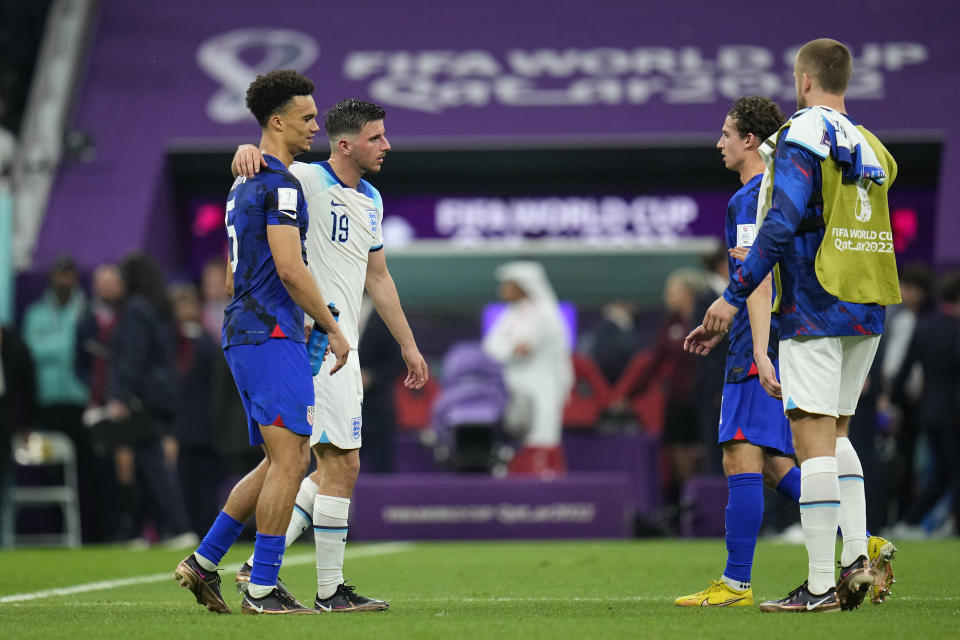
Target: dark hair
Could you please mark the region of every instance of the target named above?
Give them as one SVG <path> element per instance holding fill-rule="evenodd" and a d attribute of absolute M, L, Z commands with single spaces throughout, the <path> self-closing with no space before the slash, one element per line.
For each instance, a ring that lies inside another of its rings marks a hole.
<path fill-rule="evenodd" d="M 297 96 L 310 96 L 314 90 L 314 83 L 308 78 L 293 70 L 286 69 L 272 71 L 264 75 L 260 75 L 250 84 L 246 93 L 246 105 L 256 118 L 261 128 L 265 128 L 271 116 L 284 110 L 290 101 Z"/>
<path fill-rule="evenodd" d="M 806 43 L 797 54 L 796 65 L 798 72 L 805 72 L 813 78 L 822 90 L 830 94 L 841 95 L 846 91 L 852 71 L 852 57 L 847 47 L 838 41 L 827 38 L 822 38 Z"/>
<path fill-rule="evenodd" d="M 328 138 L 334 139 L 343 134 L 356 134 L 368 123 L 385 119 L 386 111 L 381 106 L 371 103 L 353 99 L 343 99 L 325 112 L 325 128 Z"/>
<path fill-rule="evenodd" d="M 786 117 L 778 105 L 770 98 L 755 95 L 738 98 L 727 114 L 734 122 L 738 133 L 742 139 L 752 133 L 762 141 L 778 131 L 785 121 Z"/>
<path fill-rule="evenodd" d="M 911 285 L 918 288 L 923 293 L 924 299 L 923 306 L 928 305 L 933 299 L 935 292 L 935 276 L 933 270 L 923 263 L 911 263 L 903 268 L 900 277 L 901 284 Z"/>
<path fill-rule="evenodd" d="M 161 269 L 154 259 L 142 251 L 134 251 L 126 256 L 120 266 L 121 274 L 124 281 L 127 297 L 139 295 L 146 299 L 153 309 L 162 317 L 171 317 L 171 309 L 166 287 L 165 279 Z"/>
<path fill-rule="evenodd" d="M 939 285 L 940 296 L 943 301 L 954 304 L 960 302 L 960 271 L 954 270 L 943 275 L 940 280 Z"/>

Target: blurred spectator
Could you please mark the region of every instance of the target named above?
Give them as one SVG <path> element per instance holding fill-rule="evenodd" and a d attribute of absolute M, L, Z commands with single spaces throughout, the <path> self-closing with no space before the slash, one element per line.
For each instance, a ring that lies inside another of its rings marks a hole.
<path fill-rule="evenodd" d="M 362 421 L 368 437 L 360 452 L 361 460 L 364 470 L 377 473 L 391 473 L 394 469 L 393 451 L 396 426 L 396 413 L 393 396 L 397 378 L 406 368 L 396 342 L 378 313 L 374 313 L 372 301 L 365 294 L 361 307 L 359 323 L 360 331 L 361 376 L 363 388 Z"/>
<path fill-rule="evenodd" d="M 913 264 L 904 268 L 900 276 L 902 304 L 889 307 L 885 330 L 881 340 L 882 363 L 881 368 L 883 384 L 887 399 L 893 394 L 895 379 L 901 371 L 908 347 L 915 333 L 915 329 L 920 318 L 930 311 L 934 300 L 934 272 L 924 264 Z M 916 410 L 923 384 L 923 375 L 919 364 L 915 363 L 903 380 L 904 388 L 897 390 L 898 418 L 895 425 L 896 449 L 900 480 L 894 497 L 899 518 L 903 518 L 916 492 L 914 465 L 918 432 Z"/>
<path fill-rule="evenodd" d="M 108 359 L 113 330 L 117 322 L 118 308 L 124 296 L 124 287 L 119 268 L 113 264 L 101 264 L 94 270 L 92 278 L 92 298 L 77 328 L 77 347 L 76 366 L 77 374 L 89 387 L 89 396 L 87 409 L 84 415 L 84 422 L 89 426 L 101 420 L 108 400 Z"/>
<path fill-rule="evenodd" d="M 8 327 L 0 327 L 0 518 L 9 515 L 3 510 L 10 479 L 11 442 L 14 434 L 30 429 L 35 424 L 36 398 L 34 365 L 28 348 L 17 332 Z"/>
<path fill-rule="evenodd" d="M 36 364 L 38 380 L 39 422 L 48 428 L 69 429 L 79 424 L 89 391 L 77 376 L 75 367 L 77 327 L 85 308 L 85 296 L 79 285 L 79 274 L 71 256 L 62 253 L 56 259 L 49 273 L 50 287 L 40 299 L 27 307 L 23 323 L 24 338 L 30 349 Z"/>
<path fill-rule="evenodd" d="M 108 398 L 108 359 L 113 330 L 117 320 L 118 307 L 124 296 L 124 287 L 119 268 L 113 264 L 101 264 L 94 270 L 92 280 L 92 294 L 91 299 L 78 325 L 76 343 L 77 350 L 76 361 L 77 374 L 89 388 L 89 399 L 83 415 L 83 422 L 86 427 L 91 428 L 107 419 L 106 407 Z M 93 475 L 97 495 L 112 494 L 115 490 L 112 463 L 107 451 L 94 438 L 98 430 L 94 429 L 90 432 L 95 458 L 95 468 Z M 110 539 L 112 513 L 108 504 L 101 500 L 95 499 L 86 507 L 89 515 L 87 522 L 94 530 L 93 540 L 102 541 Z"/>
<path fill-rule="evenodd" d="M 4 194 L 12 191 L 12 176 L 14 159 L 16 155 L 17 145 L 17 141 L 15 135 L 6 127 L 6 105 L 4 96 L 0 93 L 0 198 Z"/>
<path fill-rule="evenodd" d="M 503 365 L 505 383 L 510 398 L 505 417 L 505 427 L 521 442 L 521 448 L 508 467 L 509 473 L 547 476 L 565 473 L 567 467 L 561 439 L 563 409 L 570 392 L 573 378 L 569 336 L 553 290 L 541 265 L 535 262 L 519 261 L 500 266 L 496 272 L 501 300 L 507 301 L 507 308 L 496 320 L 483 341 L 484 352 Z"/>
<path fill-rule="evenodd" d="M 221 335 L 225 309 L 231 300 L 226 291 L 227 268 L 225 259 L 221 257 L 214 257 L 206 263 L 201 274 L 201 288 L 203 301 L 202 314 L 202 325 L 215 344 L 219 345 L 221 341 Z"/>
<path fill-rule="evenodd" d="M 223 359 L 218 343 L 214 342 L 201 324 L 202 310 L 198 291 L 193 285 L 179 285 L 171 288 L 170 297 L 177 326 L 177 368 L 179 383 L 179 402 L 176 433 L 179 445 L 178 469 L 181 486 L 191 488 L 184 496 L 192 531 L 204 531 L 208 525 L 210 514 L 219 511 L 220 501 L 218 490 L 224 478 L 221 457 L 215 445 L 211 423 L 211 382 L 215 358 Z"/>
<path fill-rule="evenodd" d="M 709 443 L 715 439 L 720 418 L 720 411 L 724 379 L 725 360 L 729 349 L 729 340 L 725 335 L 721 342 L 705 356 L 695 359 L 696 370 L 695 397 L 699 419 L 699 429 L 702 442 Z M 713 301 L 722 294 L 729 282 L 729 271 L 727 250 L 725 244 L 720 244 L 715 251 L 705 256 L 703 260 L 706 274 L 706 288 L 697 298 L 694 318 L 702 318 Z M 722 448 L 708 445 L 704 450 L 703 471 L 722 474 Z"/>
<path fill-rule="evenodd" d="M 600 321 L 581 337 L 579 350 L 591 357 L 611 385 L 616 383 L 632 358 L 640 348 L 640 339 L 635 326 L 635 307 L 627 301 L 614 301 L 603 306 Z"/>
<path fill-rule="evenodd" d="M 78 494 L 81 511 L 81 528 L 84 541 L 97 541 L 101 534 L 98 527 L 96 482 L 97 464 L 89 431 L 83 426 L 82 417 L 88 398 L 88 390 L 77 374 L 76 368 L 78 324 L 86 308 L 86 297 L 79 285 L 79 273 L 72 257 L 64 253 L 56 258 L 49 272 L 50 286 L 40 298 L 26 308 L 23 323 L 23 336 L 32 354 L 36 368 L 38 405 L 35 424 L 37 428 L 60 431 L 70 438 L 75 448 L 77 460 Z"/>
<path fill-rule="evenodd" d="M 157 517 L 156 523 L 162 536 L 170 536 L 170 546 L 193 546 L 197 536 L 191 532 L 179 482 L 175 473 L 176 440 L 172 433 L 175 427 L 178 384 L 174 357 L 175 331 L 162 273 L 154 261 L 145 254 L 136 252 L 126 257 L 121 266 L 126 293 L 114 332 L 109 359 L 109 377 L 110 397 L 107 407 L 109 418 L 114 424 L 114 458 L 119 488 L 117 507 L 119 521 L 117 529 L 119 539 L 135 539 L 140 529 L 138 518 L 139 493 L 136 481 L 139 474 Z"/>
<path fill-rule="evenodd" d="M 662 439 L 667 449 L 671 471 L 671 478 L 666 491 L 667 504 L 677 506 L 683 483 L 697 471 L 704 447 L 697 407 L 692 400 L 695 393 L 696 363 L 694 358 L 683 351 L 683 342 L 692 327 L 696 325 L 695 307 L 697 298 L 706 288 L 705 278 L 699 270 L 685 268 L 673 271 L 667 278 L 664 293 L 664 302 L 668 316 L 663 324 L 653 349 L 653 355 L 646 369 L 637 374 L 636 382 L 625 392 L 628 396 L 643 393 L 654 380 L 660 380 L 665 392 L 665 415 Z"/>
<path fill-rule="evenodd" d="M 932 465 L 931 472 L 918 496 L 910 502 L 910 507 L 892 533 L 903 539 L 923 534 L 917 528 L 922 520 L 947 492 L 958 487 L 960 471 L 956 465 L 957 461 L 960 423 L 960 337 L 960 273 L 947 274 L 941 281 L 941 301 L 937 309 L 920 317 L 898 374 L 893 383 L 893 400 L 897 405 L 904 402 L 906 382 L 914 364 L 919 362 L 923 373 L 923 387 L 916 411 L 916 422 L 919 432 L 927 439 Z M 958 499 L 955 492 L 954 498 L 955 504 Z"/>

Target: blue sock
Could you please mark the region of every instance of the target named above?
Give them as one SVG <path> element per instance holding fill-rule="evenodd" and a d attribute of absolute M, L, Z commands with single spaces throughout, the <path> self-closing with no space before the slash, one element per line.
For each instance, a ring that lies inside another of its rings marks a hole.
<path fill-rule="evenodd" d="M 214 564 L 218 565 L 225 554 L 242 532 L 244 524 L 237 521 L 227 514 L 221 511 L 198 547 L 196 553 Z"/>
<path fill-rule="evenodd" d="M 276 585 L 279 572 L 285 549 L 285 535 L 268 535 L 257 532 L 254 550 L 254 560 L 250 580 L 251 584 L 270 586 Z"/>
<path fill-rule="evenodd" d="M 754 553 L 763 517 L 763 475 L 759 473 L 746 473 L 728 476 L 728 500 L 725 524 L 728 556 L 724 576 L 745 583 L 750 583 Z"/>
<path fill-rule="evenodd" d="M 799 503 L 801 489 L 800 487 L 801 475 L 799 467 L 793 467 L 787 472 L 779 482 L 776 488 L 777 492 L 789 499 L 795 503 Z"/>

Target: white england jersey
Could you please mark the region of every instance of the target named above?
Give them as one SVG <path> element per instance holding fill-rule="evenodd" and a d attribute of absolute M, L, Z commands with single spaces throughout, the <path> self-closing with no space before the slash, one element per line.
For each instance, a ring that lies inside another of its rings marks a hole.
<path fill-rule="evenodd" d="M 356 190 L 339 181 L 328 162 L 308 164 L 294 161 L 289 170 L 301 183 L 309 215 L 309 225 L 306 237 L 308 268 L 326 302 L 335 304 L 340 313 L 339 322 L 342 332 L 353 349 L 359 346 L 359 315 L 364 290 L 369 253 L 383 248 L 382 231 L 383 203 L 379 192 L 362 178 Z"/>

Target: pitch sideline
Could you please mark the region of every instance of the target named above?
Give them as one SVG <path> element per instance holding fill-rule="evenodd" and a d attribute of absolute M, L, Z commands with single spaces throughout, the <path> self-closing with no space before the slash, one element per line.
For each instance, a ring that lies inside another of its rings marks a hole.
<path fill-rule="evenodd" d="M 65 587 L 49 589 L 0 597 L 0 604 L 4 604 L 42 599 L 52 597 L 112 589 L 125 586 L 158 582 L 172 579 L 172 571 L 120 579 L 93 582 Z M 354 550 L 348 549 L 345 554 L 345 560 L 399 553 L 408 550 L 414 546 L 412 543 L 395 542 L 373 545 Z M 302 553 L 285 558 L 283 564 L 287 566 L 306 564 L 316 561 L 315 553 Z M 240 568 L 240 562 L 223 566 L 222 570 L 229 572 L 234 572 Z"/>

